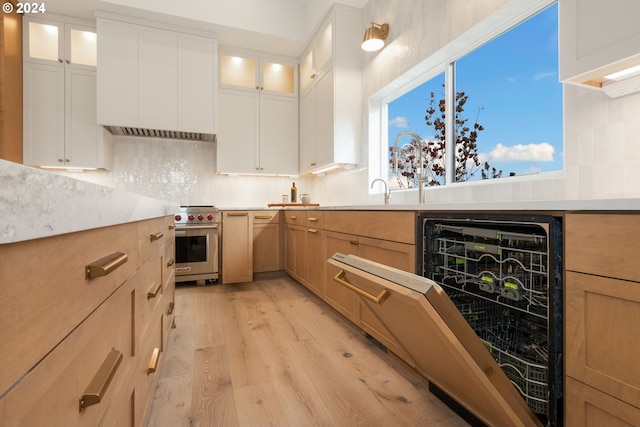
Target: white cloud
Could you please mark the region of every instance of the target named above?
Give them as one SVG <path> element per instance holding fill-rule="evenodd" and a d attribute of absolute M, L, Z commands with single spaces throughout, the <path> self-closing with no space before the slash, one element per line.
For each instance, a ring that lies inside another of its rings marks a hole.
<path fill-rule="evenodd" d="M 557 75 L 557 72 L 539 72 L 534 75 L 534 79 L 536 80 L 540 80 L 545 78 L 554 77 Z"/>
<path fill-rule="evenodd" d="M 406 117 L 398 116 L 388 121 L 388 125 L 391 126 L 389 127 L 394 126 L 398 128 L 408 128 L 408 122 Z"/>
<path fill-rule="evenodd" d="M 536 144 L 518 144 L 510 147 L 499 144 L 491 151 L 489 155 L 491 160 L 496 161 L 502 161 L 506 162 L 513 161 L 553 161 L 553 155 L 555 151 L 554 147 L 550 144 L 546 142 Z"/>

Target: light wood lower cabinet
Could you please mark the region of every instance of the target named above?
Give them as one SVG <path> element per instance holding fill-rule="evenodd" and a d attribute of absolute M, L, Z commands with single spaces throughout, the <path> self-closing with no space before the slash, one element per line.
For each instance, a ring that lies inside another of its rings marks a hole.
<path fill-rule="evenodd" d="M 173 295 L 175 273 L 173 264 L 174 248 L 173 220 L 172 216 L 0 246 L 0 266 L 4 276 L 0 286 L 0 322 L 11 327 L 1 327 L 0 378 L 0 426 L 136 426 L 145 424 L 156 375 L 140 375 L 141 369 L 153 363 L 158 368 L 166 338 L 168 297 Z M 156 347 L 159 351 L 155 360 L 150 360 Z M 13 273 L 4 274 L 15 270 L 22 272 L 21 278 Z"/>
<path fill-rule="evenodd" d="M 256 211 L 251 213 L 251 218 L 253 226 L 253 273 L 273 272 L 281 269 L 280 230 L 280 211 Z"/>
<path fill-rule="evenodd" d="M 248 211 L 223 211 L 222 216 L 222 283 L 226 284 L 244 282 L 248 282 L 253 280 L 253 231 L 251 223 L 251 219 Z"/>
<path fill-rule="evenodd" d="M 633 257 L 640 251 L 640 214 L 605 214 L 578 213 L 565 215 L 565 304 L 564 317 L 566 393 L 565 410 L 567 426 L 615 426 L 640 425 L 640 296 L 640 276 Z"/>

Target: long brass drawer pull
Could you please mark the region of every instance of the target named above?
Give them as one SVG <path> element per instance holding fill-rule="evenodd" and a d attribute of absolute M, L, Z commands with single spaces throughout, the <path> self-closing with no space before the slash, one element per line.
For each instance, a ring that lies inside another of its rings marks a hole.
<path fill-rule="evenodd" d="M 168 228 L 169 230 L 173 230 L 175 229 L 175 225 L 169 225 Z"/>
<path fill-rule="evenodd" d="M 228 212 L 227 215 L 230 216 L 248 216 L 248 212 Z"/>
<path fill-rule="evenodd" d="M 316 234 L 318 233 L 318 230 L 316 229 L 308 229 L 308 232 Z"/>
<path fill-rule="evenodd" d="M 159 359 L 160 349 L 161 348 L 155 347 L 152 354 L 147 370 L 147 375 L 156 372 L 157 367 Z"/>
<path fill-rule="evenodd" d="M 350 283 L 344 280 L 345 273 L 343 269 L 336 274 L 333 279 L 335 281 L 353 291 L 371 301 L 379 305 L 381 305 L 387 300 L 391 293 L 386 289 L 382 290 L 379 295 L 375 296 L 366 292 Z"/>
<path fill-rule="evenodd" d="M 166 314 L 171 315 L 172 315 L 174 310 L 174 302 L 172 302 L 169 304 L 168 313 Z"/>
<path fill-rule="evenodd" d="M 122 265 L 127 262 L 128 258 L 126 254 L 116 251 L 104 257 L 85 266 L 85 279 L 87 280 L 108 275 Z"/>
<path fill-rule="evenodd" d="M 162 232 L 156 232 L 151 234 L 150 235 L 150 241 L 156 241 L 162 239 L 164 236 Z"/>
<path fill-rule="evenodd" d="M 259 215 L 255 216 L 255 219 L 264 219 L 269 220 L 273 218 L 272 216 L 262 216 Z"/>
<path fill-rule="evenodd" d="M 170 258 L 167 262 L 167 267 L 170 267 L 174 265 L 175 264 L 175 260 L 174 258 Z"/>
<path fill-rule="evenodd" d="M 312 218 L 308 218 L 308 221 L 317 222 L 318 220 L 318 218 L 314 217 L 310 217 Z"/>
<path fill-rule="evenodd" d="M 107 356 L 83 394 L 79 400 L 79 411 L 82 412 L 86 407 L 100 403 L 123 358 L 123 353 L 113 348 Z"/>
<path fill-rule="evenodd" d="M 147 299 L 150 299 L 156 297 L 160 291 L 162 287 L 162 282 L 158 283 L 156 288 L 147 292 Z M 156 285 L 155 281 L 153 285 Z"/>

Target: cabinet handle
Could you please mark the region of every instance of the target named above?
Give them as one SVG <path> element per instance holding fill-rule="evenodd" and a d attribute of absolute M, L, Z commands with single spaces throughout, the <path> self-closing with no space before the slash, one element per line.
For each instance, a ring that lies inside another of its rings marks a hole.
<path fill-rule="evenodd" d="M 248 216 L 248 212 L 228 212 L 227 215 L 230 216 Z"/>
<path fill-rule="evenodd" d="M 313 162 L 309 165 L 312 166 L 316 166 L 316 162 Z"/>
<path fill-rule="evenodd" d="M 116 251 L 92 263 L 85 266 L 85 279 L 87 280 L 108 275 L 122 265 L 127 262 L 128 258 L 126 254 Z"/>
<path fill-rule="evenodd" d="M 162 239 L 164 235 L 163 234 L 162 232 L 157 232 L 150 234 L 150 241 L 156 241 Z"/>
<path fill-rule="evenodd" d="M 59 158 L 58 161 L 58 162 L 63 163 L 64 161 L 64 160 Z"/>
<path fill-rule="evenodd" d="M 269 220 L 273 218 L 272 216 L 264 215 L 262 216 L 258 215 L 254 217 L 256 218 L 254 219 L 265 219 Z"/>
<path fill-rule="evenodd" d="M 59 58 L 58 57 L 58 62 L 61 63 L 63 63 L 63 59 Z"/>
<path fill-rule="evenodd" d="M 166 314 L 171 315 L 172 315 L 174 310 L 174 302 L 172 302 L 169 304 L 168 313 Z"/>
<path fill-rule="evenodd" d="M 159 359 L 160 349 L 159 347 L 155 347 L 152 354 L 147 370 L 147 375 L 156 372 L 157 367 Z"/>
<path fill-rule="evenodd" d="M 65 163 L 66 162 L 68 163 L 72 161 L 69 159 L 65 159 Z"/>
<path fill-rule="evenodd" d="M 350 283 L 344 279 L 345 273 L 343 269 L 334 276 L 333 280 L 367 299 L 379 305 L 381 305 L 387 300 L 391 293 L 386 289 L 382 290 L 379 295 L 375 296 L 366 292 Z"/>
<path fill-rule="evenodd" d="M 175 329 L 177 325 L 176 326 L 176 321 L 175 316 L 172 321 L 172 323 L 171 328 L 174 329 Z"/>
<path fill-rule="evenodd" d="M 79 400 L 79 412 L 81 412 L 87 407 L 99 403 L 106 392 L 109 385 L 117 370 L 117 369 L 123 358 L 123 353 L 113 348 L 107 356 L 89 384 L 84 393 Z"/>
<path fill-rule="evenodd" d="M 70 64 L 70 60 L 66 59 L 65 62 L 66 64 Z"/>
<path fill-rule="evenodd" d="M 175 229 L 175 225 L 169 225 L 168 228 L 169 230 L 173 230 Z"/>
<path fill-rule="evenodd" d="M 314 72 L 313 74 L 310 75 L 310 78 L 313 79 L 317 76 Z"/>
<path fill-rule="evenodd" d="M 359 242 L 354 240 L 350 240 L 349 242 L 350 244 L 355 246 L 359 245 Z"/>
<path fill-rule="evenodd" d="M 308 232 L 316 234 L 318 233 L 318 230 L 316 229 L 308 229 Z"/>
<path fill-rule="evenodd" d="M 312 218 L 308 218 L 308 221 L 317 222 L 318 220 L 318 218 L 314 217 L 310 217 Z"/>
<path fill-rule="evenodd" d="M 155 289 L 151 290 L 147 292 L 147 299 L 151 299 L 156 297 L 160 291 L 162 287 L 162 283 L 160 282 Z M 152 287 L 156 285 L 155 281 L 152 286 Z"/>
<path fill-rule="evenodd" d="M 170 267 L 174 265 L 175 264 L 175 260 L 174 258 L 170 258 L 167 262 L 167 267 Z"/>
<path fill-rule="evenodd" d="M 297 220 L 297 216 L 290 216 L 290 219 L 293 220 Z"/>

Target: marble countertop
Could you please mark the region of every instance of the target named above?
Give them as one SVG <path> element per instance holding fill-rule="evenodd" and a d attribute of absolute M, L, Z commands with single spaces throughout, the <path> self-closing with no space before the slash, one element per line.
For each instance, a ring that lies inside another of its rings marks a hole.
<path fill-rule="evenodd" d="M 0 160 L 0 230 L 0 244 L 11 243 L 141 220 L 163 216 L 175 213 L 180 208 L 178 204 L 87 182 L 6 161 Z"/>

